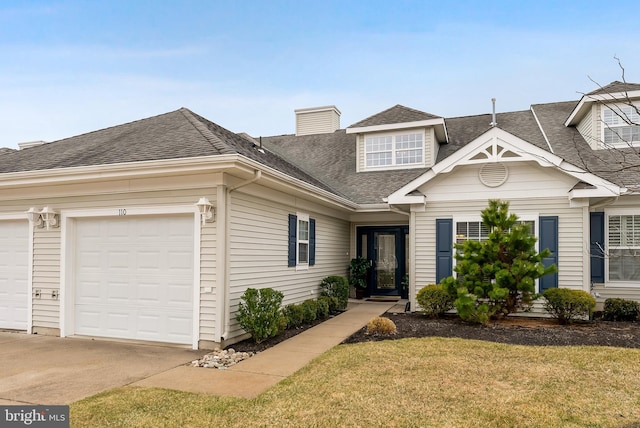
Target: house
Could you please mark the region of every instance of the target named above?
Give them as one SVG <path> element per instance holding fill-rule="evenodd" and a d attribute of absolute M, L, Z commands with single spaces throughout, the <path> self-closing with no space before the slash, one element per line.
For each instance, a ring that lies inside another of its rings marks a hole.
<path fill-rule="evenodd" d="M 452 243 L 467 239 L 482 239 L 486 234 L 479 218 L 489 199 L 508 199 L 513 212 L 530 224 L 541 248 L 550 248 L 559 272 L 539 279 L 538 291 L 557 286 L 591 291 L 602 301 L 608 297 L 640 298 L 640 168 L 635 158 L 640 140 L 640 127 L 620 120 L 625 116 L 640 123 L 628 100 L 640 100 L 640 85 L 614 82 L 575 101 L 532 105 L 529 110 L 476 116 L 448 118 L 397 105 L 341 130 L 339 109 L 331 106 L 296 110 L 296 134 L 266 137 L 236 134 L 184 108 L 161 115 L 49 143 L 33 142 L 18 150 L 0 150 L 0 328 L 63 336 L 88 336 L 173 343 L 204 349 L 234 343 L 246 336 L 234 318 L 242 294 L 247 288 L 273 287 L 283 292 L 287 304 L 318 296 L 320 279 L 330 275 L 345 275 L 350 258 L 361 255 L 373 261 L 368 295 L 408 299 L 414 309 L 418 289 L 452 274 L 454 263 Z"/>

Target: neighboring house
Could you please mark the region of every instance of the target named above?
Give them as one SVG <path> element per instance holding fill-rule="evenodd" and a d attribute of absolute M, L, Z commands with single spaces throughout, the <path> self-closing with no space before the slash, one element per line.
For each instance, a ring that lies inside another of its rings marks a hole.
<path fill-rule="evenodd" d="M 414 309 L 417 290 L 453 273 L 453 242 L 484 237 L 487 232 L 480 223 L 480 212 L 493 197 L 510 201 L 512 211 L 530 224 L 541 248 L 550 248 L 559 272 L 539 279 L 538 290 L 559 286 L 590 291 L 600 297 L 640 298 L 640 171 L 635 150 L 624 142 L 640 145 L 639 127 L 624 123 L 606 106 L 614 103 L 635 119 L 638 114 L 616 100 L 629 98 L 640 100 L 640 85 L 615 82 L 576 101 L 534 105 L 525 111 L 447 119 L 398 105 L 340 130 L 338 109 L 333 106 L 296 110 L 296 134 L 261 138 L 233 133 L 185 109 L 50 143 L 31 143 L 20 150 L 0 150 L 0 328 L 64 336 L 77 335 L 164 342 L 207 348 L 233 343 L 245 337 L 234 316 L 245 288 L 272 287 L 284 292 L 286 304 L 318 296 L 320 279 L 330 275 L 346 275 L 349 260 L 359 255 L 370 259 L 373 267 L 367 295 L 409 299 Z"/>

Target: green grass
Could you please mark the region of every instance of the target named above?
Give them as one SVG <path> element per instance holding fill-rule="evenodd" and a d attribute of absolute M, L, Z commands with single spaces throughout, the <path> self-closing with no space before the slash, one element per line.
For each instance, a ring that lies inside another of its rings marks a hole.
<path fill-rule="evenodd" d="M 428 338 L 345 345 L 334 348 L 292 376 L 253 400 L 225 398 L 160 389 L 118 388 L 71 404 L 71 426 L 154 427 L 256 426 L 327 427 L 339 426 L 464 427 L 610 427 L 635 426 L 640 420 L 640 350 L 599 347 L 527 347 L 457 339 Z"/>

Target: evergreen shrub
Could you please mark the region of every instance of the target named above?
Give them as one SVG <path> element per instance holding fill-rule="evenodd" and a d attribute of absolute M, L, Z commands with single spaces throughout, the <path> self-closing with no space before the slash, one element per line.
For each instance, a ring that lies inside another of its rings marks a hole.
<path fill-rule="evenodd" d="M 636 301 L 618 298 L 610 298 L 605 300 L 604 304 L 603 319 L 611 321 L 636 321 L 640 319 L 640 304 Z"/>
<path fill-rule="evenodd" d="M 543 293 L 543 297 L 546 299 L 545 308 L 553 317 L 557 318 L 560 324 L 567 324 L 576 319 L 581 318 L 589 318 L 596 306 L 596 299 L 589 293 L 582 290 L 575 290 L 564 288 L 549 288 Z"/>
<path fill-rule="evenodd" d="M 281 306 L 284 295 L 279 291 L 269 288 L 258 289 L 248 288 L 241 297 L 238 313 L 236 317 L 237 320 L 245 331 L 251 334 L 254 340 L 259 343 L 282 332 L 286 325 L 286 319 L 282 313 Z"/>
<path fill-rule="evenodd" d="M 422 308 L 424 314 L 431 317 L 437 317 L 454 308 L 454 297 L 447 292 L 442 285 L 436 284 L 428 285 L 419 290 L 416 298 L 418 303 Z"/>

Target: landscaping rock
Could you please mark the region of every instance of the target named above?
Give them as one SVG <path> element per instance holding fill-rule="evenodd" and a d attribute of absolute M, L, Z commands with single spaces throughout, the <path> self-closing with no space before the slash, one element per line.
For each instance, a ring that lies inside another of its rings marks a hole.
<path fill-rule="evenodd" d="M 205 355 L 200 359 L 191 362 L 191 367 L 201 367 L 208 368 L 225 369 L 253 356 L 255 352 L 237 352 L 232 348 L 224 350 L 217 350 Z"/>

